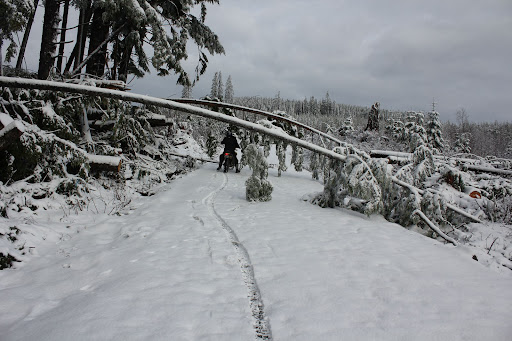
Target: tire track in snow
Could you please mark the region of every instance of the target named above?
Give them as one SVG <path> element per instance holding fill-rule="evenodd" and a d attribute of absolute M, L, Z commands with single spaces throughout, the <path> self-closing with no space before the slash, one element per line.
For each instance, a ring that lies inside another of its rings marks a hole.
<path fill-rule="evenodd" d="M 264 310 L 264 306 L 259 288 L 256 281 L 252 264 L 247 250 L 244 245 L 240 242 L 235 232 L 215 209 L 214 203 L 217 194 L 227 186 L 228 182 L 228 178 L 226 174 L 222 174 L 224 179 L 222 185 L 203 199 L 203 203 L 207 206 L 210 214 L 216 218 L 227 235 L 233 246 L 240 266 L 243 280 L 247 288 L 250 308 L 254 321 L 253 326 L 256 332 L 256 340 L 272 340 L 271 328 L 269 319 L 265 315 Z"/>

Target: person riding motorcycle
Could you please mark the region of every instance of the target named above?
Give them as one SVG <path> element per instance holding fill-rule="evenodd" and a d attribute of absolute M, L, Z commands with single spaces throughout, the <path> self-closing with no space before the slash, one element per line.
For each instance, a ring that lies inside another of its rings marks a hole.
<path fill-rule="evenodd" d="M 240 147 L 237 141 L 237 140 L 230 131 L 226 131 L 226 135 L 224 138 L 221 142 L 221 144 L 224 144 L 224 150 L 219 159 L 219 165 L 217 169 L 218 170 L 220 170 L 223 164 L 224 160 L 224 154 L 226 153 L 230 153 L 233 155 L 233 159 L 235 164 L 236 172 L 240 172 L 239 168 L 238 167 L 238 161 L 235 149 Z"/>

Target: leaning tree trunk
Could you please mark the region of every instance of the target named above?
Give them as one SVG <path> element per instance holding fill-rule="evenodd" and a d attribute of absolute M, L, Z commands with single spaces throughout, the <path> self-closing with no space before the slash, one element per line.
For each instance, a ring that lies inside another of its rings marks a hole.
<path fill-rule="evenodd" d="M 60 0 L 46 0 L 41 45 L 38 73 L 38 79 L 47 79 L 53 66 L 55 49 L 56 49 L 55 40 L 57 33 L 57 27 L 59 20 Z"/>
<path fill-rule="evenodd" d="M 28 40 L 34 20 L 34 19 L 39 2 L 39 0 L 34 0 L 34 9 L 27 23 L 22 42 L 20 48 L 16 65 L 16 69 L 21 69 L 24 56 L 28 42 Z"/>
<path fill-rule="evenodd" d="M 59 73 L 63 72 L 62 71 L 62 63 L 63 59 L 66 36 L 67 26 L 68 16 L 69 6 L 70 0 L 65 0 L 64 3 L 64 9 L 62 22 L 60 34 L 60 38 L 59 51 L 57 59 L 57 64 L 56 68 Z"/>
<path fill-rule="evenodd" d="M 93 18 L 90 30 L 89 49 L 89 53 L 96 50 L 109 36 L 109 25 L 103 21 L 102 17 L 104 12 L 103 8 L 98 6 L 94 10 Z M 86 71 L 89 74 L 101 77 L 104 73 L 106 62 L 107 44 L 104 44 L 99 51 L 88 59 Z"/>
<path fill-rule="evenodd" d="M 78 29 L 77 30 L 76 42 L 67 63 L 65 67 L 64 73 L 68 73 L 71 69 L 74 62 L 74 68 L 76 68 L 82 63 L 89 27 L 89 23 L 91 19 L 92 15 L 92 9 L 90 1 L 87 1 L 84 6 L 80 8 Z"/>

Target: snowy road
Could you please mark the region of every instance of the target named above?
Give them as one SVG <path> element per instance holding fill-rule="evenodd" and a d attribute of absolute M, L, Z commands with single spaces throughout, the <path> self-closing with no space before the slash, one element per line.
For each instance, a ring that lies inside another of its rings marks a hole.
<path fill-rule="evenodd" d="M 274 186 L 273 201 L 265 203 L 250 203 L 245 200 L 245 183 L 250 171 L 244 168 L 241 174 L 216 172 L 213 165 L 206 166 L 170 184 L 168 189 L 144 200 L 130 215 L 115 217 L 101 215 L 77 216 L 69 231 L 56 225 L 49 226 L 62 236 L 54 242 L 49 241 L 37 250 L 38 255 L 18 269 L 0 271 L 0 340 L 254 340 L 259 332 L 257 322 L 261 320 L 274 340 L 512 340 L 512 274 L 494 272 L 474 261 L 465 249 L 445 245 L 374 217 L 369 218 L 339 209 L 321 209 L 302 200 L 303 195 L 322 190 L 322 185 L 311 180 L 308 174 L 289 171 L 279 179 L 272 169 L 269 179 Z M 251 299 L 257 297 L 256 304 L 263 302 L 256 314 Z"/>

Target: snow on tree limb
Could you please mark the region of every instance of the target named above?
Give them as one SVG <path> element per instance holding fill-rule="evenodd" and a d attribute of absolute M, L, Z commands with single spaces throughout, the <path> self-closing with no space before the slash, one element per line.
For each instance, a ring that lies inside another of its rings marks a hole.
<path fill-rule="evenodd" d="M 426 224 L 440 236 L 449 242 L 456 246 L 457 246 L 457 242 L 452 238 L 443 233 L 435 224 L 426 217 L 424 213 L 417 209 L 412 213 L 418 215 Z"/>
<path fill-rule="evenodd" d="M 0 85 L 8 87 L 46 90 L 67 92 L 93 96 L 99 96 L 157 106 L 177 110 L 191 114 L 209 118 L 231 124 L 250 130 L 265 134 L 278 139 L 287 141 L 291 143 L 320 154 L 343 161 L 345 157 L 339 154 L 316 145 L 288 135 L 288 134 L 264 127 L 260 125 L 220 113 L 170 100 L 163 99 L 144 95 L 127 93 L 126 92 L 83 85 L 72 84 L 40 80 L 6 77 L 0 77 Z"/>

